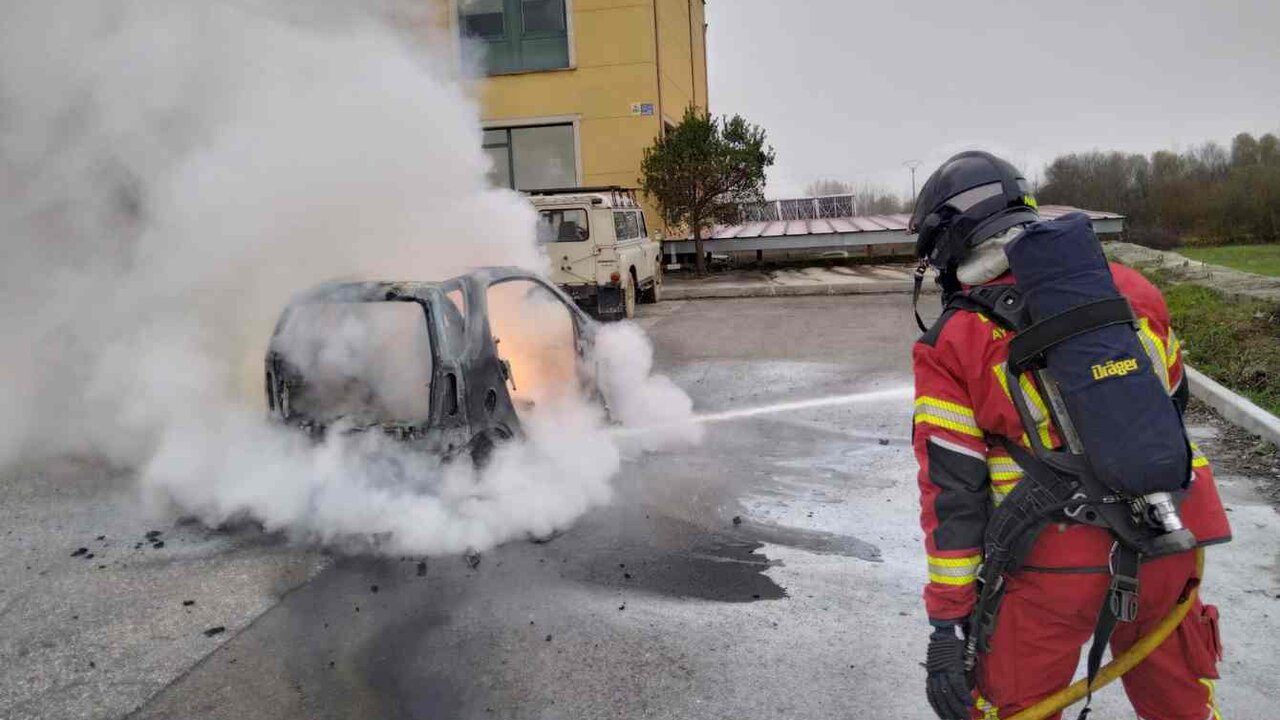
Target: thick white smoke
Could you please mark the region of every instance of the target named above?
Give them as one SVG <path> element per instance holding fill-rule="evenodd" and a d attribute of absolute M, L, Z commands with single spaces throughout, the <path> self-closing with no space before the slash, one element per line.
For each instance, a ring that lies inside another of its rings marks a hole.
<path fill-rule="evenodd" d="M 0 466 L 66 453 L 94 453 L 136 468 L 146 498 L 213 523 L 246 516 L 312 541 L 363 539 L 395 553 L 459 551 L 563 526 L 607 497 L 621 459 L 598 407 L 575 398 L 539 404 L 524 423 L 528 442 L 503 447 L 481 475 L 462 463 L 443 468 L 368 434 L 314 445 L 264 419 L 261 360 L 274 322 L 292 293 L 330 278 L 441 279 L 478 265 L 501 264 L 543 270 L 530 207 L 516 194 L 488 188 L 476 106 L 457 77 L 454 43 L 436 32 L 421 0 L 348 2 L 145 0 L 87 3 L 70 0 L 8 0 L 0 11 L 0 221 L 3 256 L 0 274 Z M 646 413 L 687 416 L 690 402 L 674 386 L 650 378 L 648 361 L 607 362 L 599 383 L 620 418 Z M 649 358 L 648 342 L 633 329 L 602 333 L 601 352 L 628 343 L 627 357 Z"/>

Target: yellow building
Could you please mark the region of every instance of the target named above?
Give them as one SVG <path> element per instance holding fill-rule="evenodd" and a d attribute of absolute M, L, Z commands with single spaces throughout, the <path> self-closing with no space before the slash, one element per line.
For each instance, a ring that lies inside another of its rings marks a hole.
<path fill-rule="evenodd" d="M 637 186 L 643 151 L 668 125 L 678 123 L 688 105 L 707 109 L 705 0 L 433 0 L 446 6 L 454 36 L 471 39 L 460 47 L 488 71 L 480 89 L 485 149 L 495 163 L 494 182 L 521 190 L 604 185 Z"/>

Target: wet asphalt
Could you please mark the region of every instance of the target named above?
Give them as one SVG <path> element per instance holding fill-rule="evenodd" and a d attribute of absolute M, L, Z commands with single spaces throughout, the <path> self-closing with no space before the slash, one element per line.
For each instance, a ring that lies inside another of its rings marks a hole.
<path fill-rule="evenodd" d="M 460 557 L 421 559 L 344 558 L 291 593 L 130 716 L 134 718 L 231 718 L 716 717 L 758 699 L 715 680 L 712 693 L 699 687 L 750 656 L 761 626 L 774 634 L 791 596 L 771 571 L 785 564 L 767 548 L 788 547 L 843 563 L 880 564 L 881 548 L 853 528 L 833 530 L 778 522 L 744 504 L 744 497 L 800 498 L 818 505 L 840 502 L 860 473 L 848 471 L 851 456 L 864 452 L 905 451 L 903 418 L 865 417 L 853 409 L 836 409 L 852 419 L 865 436 L 774 421 L 771 415 L 715 424 L 697 447 L 633 456 L 627 463 L 613 504 L 593 512 L 548 543 L 514 542 L 484 554 L 477 565 Z M 700 412 L 712 412 L 884 387 L 901 382 L 912 333 L 892 326 L 901 298 L 801 299 L 778 302 L 667 303 L 647 310 L 641 321 L 656 342 L 658 366 L 690 391 Z M 717 654 L 732 660 L 707 677 L 695 669 L 716 664 Z M 877 339 L 870 343 L 851 336 L 856 325 Z M 764 614 L 740 609 L 755 605 L 772 608 Z"/>
<path fill-rule="evenodd" d="M 194 527 L 163 528 L 167 547 L 132 549 L 101 575 L 57 545 L 26 540 L 9 544 L 27 554 L 0 561 L 11 588 L 0 599 L 0 718 L 402 719 L 773 718 L 932 718 L 920 688 L 927 625 L 919 597 L 923 579 L 914 463 L 909 446 L 909 399 L 755 415 L 708 424 L 702 444 L 643 454 L 632 451 L 616 484 L 616 498 L 547 542 L 514 541 L 477 557 L 397 558 L 325 556 L 247 528 L 218 534 Z M 658 367 L 692 395 L 699 413 L 715 413 L 908 385 L 913 322 L 904 295 L 667 302 L 643 309 L 640 321 L 656 343 Z M 1268 717 L 1278 663 L 1273 648 L 1280 629 L 1280 577 L 1268 562 L 1280 553 L 1280 520 L 1249 477 L 1223 476 L 1219 482 L 1236 530 L 1236 543 L 1213 550 L 1205 597 L 1222 605 L 1228 654 L 1221 691 L 1225 717 Z M 105 509 L 119 519 L 109 536 L 145 530 L 72 467 L 46 493 L 84 483 L 71 501 L 9 494 L 8 517 L 20 534 L 63 533 L 65 524 L 97 527 Z M 1094 700 L 1096 717 L 1129 717 L 1121 691 L 1111 688 Z"/>

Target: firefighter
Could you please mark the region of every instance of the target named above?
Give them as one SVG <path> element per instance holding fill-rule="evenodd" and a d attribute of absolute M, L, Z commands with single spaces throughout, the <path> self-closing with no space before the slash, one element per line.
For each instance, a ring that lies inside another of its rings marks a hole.
<path fill-rule="evenodd" d="M 923 595 L 931 629 L 927 664 L 927 698 L 940 719 L 1007 718 L 1071 683 L 1083 647 L 1093 634 L 1109 585 L 1114 538 L 1109 529 L 1056 516 L 1037 535 L 1021 568 L 1008 577 L 989 651 L 977 655 L 974 667 L 967 667 L 965 648 L 988 520 L 1024 475 L 1001 438 L 1026 446 L 1033 432 L 1049 447 L 1061 447 L 1059 434 L 1031 377 L 1019 375 L 1019 384 L 1037 409 L 1036 427 L 1025 427 L 1011 399 L 1006 361 L 1013 332 L 975 308 L 951 305 L 913 347 L 915 398 L 913 433 L 929 581 Z M 945 162 L 923 186 L 909 228 L 918 234 L 918 255 L 937 270 L 945 301 L 966 289 L 1014 283 L 1003 248 L 1040 217 L 1024 177 L 1009 163 L 984 152 L 964 152 Z M 1218 720 L 1214 686 L 1220 652 L 1217 608 L 1197 601 L 1175 633 L 1122 679 L 1130 702 L 1143 720 Z M 1181 351 L 1160 292 L 1134 270 L 1112 264 L 1112 278 L 1139 318 L 1138 335 L 1154 370 L 1180 412 L 1189 394 Z M 1168 614 L 1183 593 L 1198 582 L 1191 551 L 1144 561 L 1137 573 L 1140 585 L 1136 621 L 1118 623 L 1109 639 L 1113 656 L 1124 652 Z M 1192 481 L 1180 508 L 1182 520 L 1200 546 L 1229 541 L 1230 531 L 1207 459 L 1192 445 Z"/>

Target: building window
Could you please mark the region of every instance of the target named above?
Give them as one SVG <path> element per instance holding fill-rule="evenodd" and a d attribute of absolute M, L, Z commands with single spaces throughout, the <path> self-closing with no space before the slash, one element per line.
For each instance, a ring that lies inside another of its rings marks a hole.
<path fill-rule="evenodd" d="M 558 124 L 541 126 L 485 129 L 483 149 L 493 162 L 489 178 L 497 185 L 520 190 L 536 190 L 577 186 L 576 157 L 573 124 Z"/>
<path fill-rule="evenodd" d="M 481 43 L 484 50 L 484 61 L 489 75 L 499 74 L 569 68 L 569 51 L 565 0 L 459 0 L 460 25 L 464 35 Z"/>

